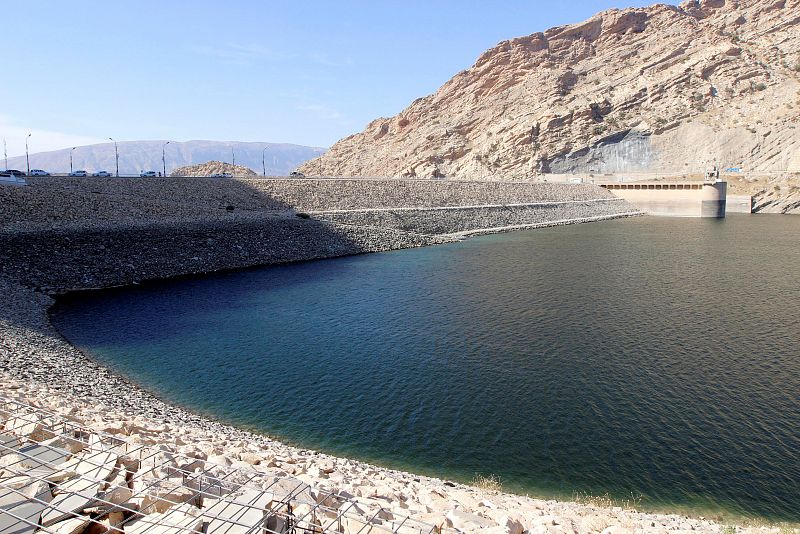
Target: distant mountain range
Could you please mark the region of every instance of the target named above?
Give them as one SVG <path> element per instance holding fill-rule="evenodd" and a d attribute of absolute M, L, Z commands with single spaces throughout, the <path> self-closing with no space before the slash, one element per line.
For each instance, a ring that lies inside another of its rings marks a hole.
<path fill-rule="evenodd" d="M 324 153 L 325 148 L 278 143 L 201 141 L 171 142 L 165 146 L 166 174 L 179 167 L 202 163 L 213 160 L 230 162 L 235 154 L 236 164 L 252 168 L 258 175 L 262 174 L 262 150 L 267 175 L 286 175 L 303 163 Z M 126 175 L 137 174 L 142 170 L 162 171 L 162 146 L 165 141 L 123 141 L 118 143 L 120 174 Z M 73 152 L 73 169 L 93 172 L 101 169 L 115 173 L 115 146 L 111 142 L 77 147 Z M 70 168 L 70 148 L 30 154 L 30 169 L 43 169 L 52 173 L 67 173 Z M 8 168 L 26 171 L 25 156 L 8 157 Z"/>

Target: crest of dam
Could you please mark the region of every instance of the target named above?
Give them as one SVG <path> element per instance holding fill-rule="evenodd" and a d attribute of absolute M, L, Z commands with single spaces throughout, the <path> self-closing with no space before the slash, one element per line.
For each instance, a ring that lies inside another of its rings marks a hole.
<path fill-rule="evenodd" d="M 652 167 L 657 155 L 651 143 L 651 139 L 648 133 L 627 130 L 604 138 L 592 145 L 552 159 L 547 165 L 549 172 L 559 174 L 586 173 L 602 173 L 641 172 L 646 171 Z"/>

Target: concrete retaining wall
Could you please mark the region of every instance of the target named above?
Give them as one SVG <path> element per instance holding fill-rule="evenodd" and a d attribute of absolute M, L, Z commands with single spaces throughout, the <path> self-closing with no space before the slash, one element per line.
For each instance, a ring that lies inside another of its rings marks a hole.
<path fill-rule="evenodd" d="M 610 136 L 589 147 L 555 158 L 546 164 L 548 171 L 555 173 L 613 173 L 642 171 L 651 168 L 653 163 L 657 156 L 651 142 L 649 135 L 633 131 L 629 131 Z"/>
<path fill-rule="evenodd" d="M 749 195 L 727 195 L 726 210 L 729 213 L 752 213 L 753 207 L 753 198 Z"/>

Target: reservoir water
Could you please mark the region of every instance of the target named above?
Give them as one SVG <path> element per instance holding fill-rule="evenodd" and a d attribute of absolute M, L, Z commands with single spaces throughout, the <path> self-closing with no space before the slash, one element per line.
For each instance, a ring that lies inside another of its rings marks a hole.
<path fill-rule="evenodd" d="M 199 412 L 297 444 L 396 468 L 468 482 L 476 474 L 499 476 L 506 490 L 546 497 L 571 498 L 577 493 L 640 500 L 641 508 L 686 509 L 698 514 L 759 516 L 779 521 L 800 519 L 800 216 L 733 216 L 723 220 L 640 218 L 485 236 L 447 245 L 218 274 L 73 295 L 62 299 L 52 316 L 57 327 L 80 349 L 165 399 Z"/>

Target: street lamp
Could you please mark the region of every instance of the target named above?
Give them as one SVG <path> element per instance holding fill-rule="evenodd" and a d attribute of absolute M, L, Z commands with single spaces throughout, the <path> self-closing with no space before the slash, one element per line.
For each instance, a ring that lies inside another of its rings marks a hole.
<path fill-rule="evenodd" d="M 232 176 L 235 176 L 235 170 L 236 172 L 235 165 L 235 154 L 233 146 L 231 149 L 232 155 Z"/>
<path fill-rule="evenodd" d="M 264 148 L 262 151 L 262 166 L 263 174 L 264 178 L 266 176 L 265 159 L 265 151 L 270 147 L 264 147 Z"/>
<path fill-rule="evenodd" d="M 73 151 L 78 147 L 72 147 L 69 154 L 70 158 L 70 174 L 73 174 Z"/>
<path fill-rule="evenodd" d="M 26 137 L 26 156 L 27 174 L 30 175 L 29 152 L 28 145 L 28 140 L 31 136 L 33 134 L 29 133 Z"/>
<path fill-rule="evenodd" d="M 166 145 L 170 144 L 170 141 L 166 141 L 162 146 L 162 160 L 163 172 L 163 176 L 166 177 L 165 153 L 165 149 Z"/>
<path fill-rule="evenodd" d="M 119 162 L 118 147 L 117 143 L 113 138 L 109 137 L 108 139 L 110 140 L 114 143 L 115 151 L 116 171 L 116 176 L 118 179 L 119 175 Z"/>
<path fill-rule="evenodd" d="M 4 151 L 5 167 L 3 167 L 7 170 L 8 169 L 7 158 L 7 149 L 6 140 L 7 139 L 3 138 Z"/>

